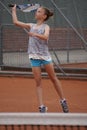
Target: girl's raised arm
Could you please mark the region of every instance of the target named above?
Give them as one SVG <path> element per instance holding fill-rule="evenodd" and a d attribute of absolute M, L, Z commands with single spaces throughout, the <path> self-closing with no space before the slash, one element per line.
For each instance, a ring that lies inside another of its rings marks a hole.
<path fill-rule="evenodd" d="M 12 13 L 13 23 L 17 26 L 24 28 L 28 28 L 27 29 L 31 28 L 31 24 L 25 23 L 18 20 L 16 13 L 16 4 L 12 9 Z"/>

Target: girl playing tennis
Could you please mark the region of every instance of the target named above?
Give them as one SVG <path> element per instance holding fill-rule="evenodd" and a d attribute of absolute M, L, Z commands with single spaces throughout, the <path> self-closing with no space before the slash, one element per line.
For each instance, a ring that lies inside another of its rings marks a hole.
<path fill-rule="evenodd" d="M 44 7 L 39 7 L 36 12 L 35 14 L 36 24 L 34 23 L 25 23 L 21 22 L 17 19 L 16 10 L 16 4 L 12 9 L 12 13 L 13 23 L 17 26 L 28 29 L 30 29 L 29 33 L 29 45 L 28 49 L 29 57 L 32 68 L 32 69 L 36 83 L 38 99 L 39 99 L 39 111 L 41 112 L 45 112 L 47 111 L 47 107 L 43 104 L 42 94 L 42 90 L 41 75 L 41 65 L 44 65 L 45 68 L 47 73 L 48 73 L 49 77 L 53 84 L 56 91 L 60 98 L 60 103 L 62 107 L 64 113 L 65 111 L 65 113 L 69 112 L 67 103 L 64 97 L 61 84 L 57 77 L 56 76 L 53 65 L 52 61 L 51 56 L 48 50 L 48 42 L 50 30 L 50 27 L 44 22 L 47 21 L 52 15 L 53 17 L 53 12 L 52 12 L 48 9 Z"/>

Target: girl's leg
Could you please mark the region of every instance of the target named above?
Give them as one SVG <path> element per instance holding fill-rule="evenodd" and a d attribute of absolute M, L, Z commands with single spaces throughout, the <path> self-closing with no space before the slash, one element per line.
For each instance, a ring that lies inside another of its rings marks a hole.
<path fill-rule="evenodd" d="M 37 94 L 39 103 L 39 110 L 42 114 L 43 113 L 47 111 L 47 107 L 45 105 L 44 107 L 43 100 L 42 90 L 41 77 L 41 68 L 39 67 L 32 67 L 32 69 L 36 83 L 37 90 Z"/>
<path fill-rule="evenodd" d="M 42 93 L 42 89 L 41 78 L 41 68 L 39 67 L 32 67 L 32 71 L 34 75 L 35 81 L 36 81 L 37 93 L 39 104 L 40 106 L 43 105 Z"/>
<path fill-rule="evenodd" d="M 65 111 L 65 113 L 69 112 L 66 100 L 64 99 L 64 95 L 62 89 L 61 83 L 60 82 L 56 76 L 54 70 L 53 64 L 51 63 L 46 65 L 45 64 L 45 68 L 54 86 L 60 98 L 60 102 L 64 113 Z"/>
<path fill-rule="evenodd" d="M 45 65 L 46 72 L 48 73 L 49 77 L 51 80 L 56 90 L 58 95 L 59 95 L 60 99 L 63 100 L 64 98 L 64 94 L 63 93 L 61 84 L 56 75 L 54 71 L 54 68 L 52 63 Z"/>

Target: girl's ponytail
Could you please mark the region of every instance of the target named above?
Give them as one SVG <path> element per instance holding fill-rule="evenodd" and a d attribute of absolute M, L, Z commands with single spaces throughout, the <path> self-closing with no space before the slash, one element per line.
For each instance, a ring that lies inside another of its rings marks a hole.
<path fill-rule="evenodd" d="M 45 7 L 41 7 L 44 9 L 45 13 L 45 15 L 47 15 L 47 17 L 45 19 L 46 22 L 50 17 L 54 15 L 53 11 L 52 11 Z"/>

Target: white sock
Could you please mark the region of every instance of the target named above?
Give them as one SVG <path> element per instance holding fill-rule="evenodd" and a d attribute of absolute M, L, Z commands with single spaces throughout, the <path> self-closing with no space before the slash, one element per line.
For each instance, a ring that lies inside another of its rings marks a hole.
<path fill-rule="evenodd" d="M 40 108 L 44 107 L 43 103 L 40 107 L 42 107 Z"/>
<path fill-rule="evenodd" d="M 63 98 L 65 99 L 61 100 L 59 101 L 63 103 L 63 102 L 67 99 Z"/>

